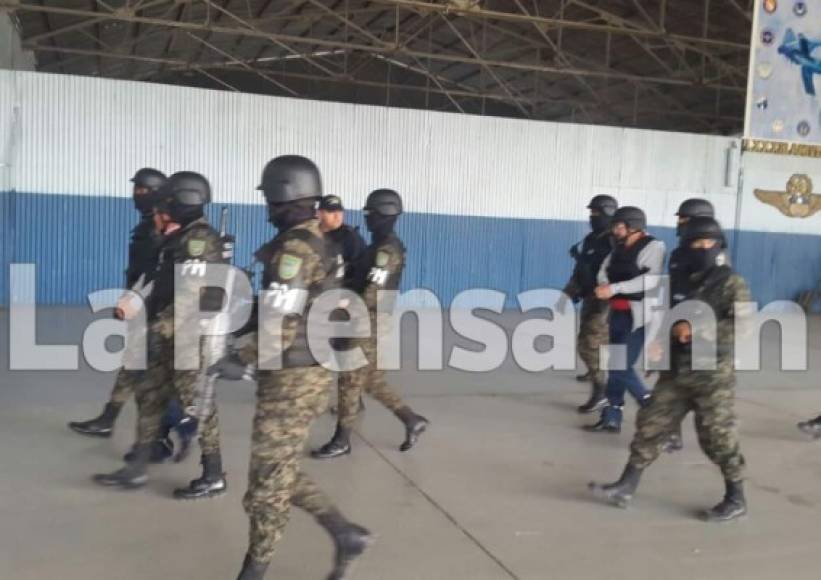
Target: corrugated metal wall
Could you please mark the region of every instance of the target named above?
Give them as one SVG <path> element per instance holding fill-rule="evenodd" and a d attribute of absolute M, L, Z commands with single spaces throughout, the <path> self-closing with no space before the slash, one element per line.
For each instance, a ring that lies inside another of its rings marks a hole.
<path fill-rule="evenodd" d="M 256 186 L 263 164 L 273 156 L 288 153 L 308 155 L 322 167 L 327 192 L 341 194 L 349 207 L 361 207 L 368 192 L 377 187 L 394 187 L 404 195 L 408 212 L 400 228 L 410 251 L 404 287 L 430 287 L 447 303 L 458 291 L 471 287 L 490 287 L 514 293 L 534 287 L 561 286 L 571 267 L 566 249 L 586 231 L 586 201 L 596 193 L 612 193 L 624 204 L 642 205 L 655 226 L 673 226 L 676 206 L 688 196 L 710 197 L 726 225 L 736 224 L 736 158 L 727 168 L 727 151 L 737 143 L 728 138 L 525 121 L 289 99 L 79 77 L 0 71 L 0 122 L 8 124 L 15 102 L 19 103 L 19 129 L 13 141 L 13 178 L 4 201 L 5 259 L 38 263 L 38 296 L 44 302 L 83 302 L 87 291 L 119 285 L 125 258 L 126 232 L 136 219 L 130 207 L 128 178 L 141 166 L 153 166 L 168 172 L 185 169 L 202 172 L 213 182 L 216 204 L 230 204 L 234 210 L 233 228 L 240 236 L 239 261 L 246 264 L 253 249 L 271 234 Z M 671 230 L 658 227 L 655 232 L 672 242 Z"/>

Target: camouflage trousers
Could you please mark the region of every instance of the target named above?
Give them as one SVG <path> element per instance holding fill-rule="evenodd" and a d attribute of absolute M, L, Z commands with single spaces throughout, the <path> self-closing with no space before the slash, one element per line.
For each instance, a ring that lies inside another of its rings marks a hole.
<path fill-rule="evenodd" d="M 377 339 L 373 337 L 359 339 L 350 340 L 350 348 L 360 347 L 368 361 L 367 365 L 353 371 L 348 371 L 339 373 L 338 390 L 338 419 L 339 425 L 345 428 L 353 428 L 360 408 L 360 401 L 363 391 L 378 401 L 395 414 L 406 406 L 398 394 L 391 387 L 386 380 L 385 371 L 377 369 Z"/>
<path fill-rule="evenodd" d="M 123 357 L 123 367 L 118 371 L 109 401 L 120 406 L 124 405 L 136 391 L 139 382 L 143 380 L 146 373 L 141 370 L 137 370 L 139 364 L 147 362 L 138 358 L 143 352 L 128 346 L 135 342 L 144 340 L 145 334 L 144 330 L 133 322 L 129 322 L 127 327 L 126 348 Z"/>
<path fill-rule="evenodd" d="M 583 300 L 580 315 L 580 327 L 577 339 L 577 350 L 580 357 L 592 374 L 594 382 L 603 385 L 607 383 L 606 372 L 601 369 L 600 356 L 600 347 L 608 343 L 609 330 L 608 321 L 608 302 L 591 297 Z"/>
<path fill-rule="evenodd" d="M 635 435 L 631 445 L 630 463 L 639 468 L 646 468 L 660 455 L 662 446 L 680 427 L 682 421 L 689 411 L 693 410 L 695 417 L 695 426 L 701 448 L 711 461 L 719 466 L 726 480 L 739 481 L 743 479 L 746 461 L 740 451 L 738 436 L 738 422 L 734 409 L 734 379 L 732 373 L 701 371 L 689 371 L 678 374 L 663 372 L 653 392 L 649 404 L 639 410 Z"/>
<path fill-rule="evenodd" d="M 177 396 L 184 411 L 193 405 L 200 373 L 198 370 L 174 370 L 174 360 L 173 339 L 157 338 L 157 343 L 149 355 L 148 369 L 143 374 L 144 378 L 136 384 L 136 399 L 138 411 L 137 432 L 137 444 L 148 444 L 160 437 L 162 417 L 173 398 Z M 215 403 L 209 415 L 199 426 L 199 442 L 202 454 L 215 454 L 220 452 L 219 431 L 217 408 Z"/>
<path fill-rule="evenodd" d="M 282 536 L 288 520 L 291 505 L 301 508 L 316 517 L 338 512 L 332 502 L 300 469 L 299 462 L 312 422 L 327 409 L 332 376 L 331 372 L 320 366 L 271 371 L 261 371 L 258 376 L 257 403 L 253 426 L 248 488 L 243 500 L 243 506 L 250 519 L 249 547 L 248 552 L 257 562 L 269 562 L 274 555 L 275 546 Z"/>
<path fill-rule="evenodd" d="M 110 397 L 110 403 L 116 404 L 121 406 L 125 404 L 135 392 L 137 388 L 137 384 L 141 381 L 145 374 L 144 371 L 122 369 L 118 371 Z"/>

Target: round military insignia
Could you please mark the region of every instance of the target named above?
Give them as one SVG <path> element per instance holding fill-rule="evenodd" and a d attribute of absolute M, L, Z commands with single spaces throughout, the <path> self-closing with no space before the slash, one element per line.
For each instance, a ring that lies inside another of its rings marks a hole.
<path fill-rule="evenodd" d="M 206 242 L 203 240 L 188 240 L 187 246 L 188 254 L 193 257 L 198 257 L 204 254 L 206 247 Z"/>
<path fill-rule="evenodd" d="M 777 0 L 764 0 L 764 10 L 768 13 L 772 14 L 773 13 L 777 10 L 778 5 Z"/>
<path fill-rule="evenodd" d="M 380 268 L 386 266 L 389 260 L 389 253 L 381 251 L 377 253 L 375 260 L 375 265 Z"/>
<path fill-rule="evenodd" d="M 762 33 L 761 39 L 763 44 L 768 46 L 773 43 L 775 37 L 773 32 L 768 29 L 764 29 Z"/>
<path fill-rule="evenodd" d="M 759 76 L 764 79 L 768 79 L 772 76 L 773 70 L 773 66 L 769 63 L 763 62 L 758 64 L 757 69 Z"/>
<path fill-rule="evenodd" d="M 283 280 L 290 280 L 297 276 L 300 270 L 303 260 L 299 257 L 289 254 L 285 254 L 279 259 L 278 274 L 279 278 Z"/>
<path fill-rule="evenodd" d="M 793 10 L 794 14 L 799 17 L 802 17 L 806 15 L 808 10 L 806 2 L 802 1 L 799 1 L 794 3 Z"/>
<path fill-rule="evenodd" d="M 806 121 L 801 121 L 797 127 L 797 131 L 800 136 L 805 137 L 809 134 L 811 129 L 810 124 Z"/>

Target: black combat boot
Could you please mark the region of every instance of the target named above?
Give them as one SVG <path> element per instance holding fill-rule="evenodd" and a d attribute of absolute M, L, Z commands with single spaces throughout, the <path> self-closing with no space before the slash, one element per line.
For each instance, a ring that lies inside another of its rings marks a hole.
<path fill-rule="evenodd" d="M 216 497 L 224 494 L 227 490 L 227 481 L 222 470 L 221 457 L 219 453 L 207 454 L 202 456 L 201 463 L 203 467 L 203 475 L 198 479 L 192 480 L 187 488 L 181 488 L 174 490 L 173 494 L 175 499 L 189 500 Z"/>
<path fill-rule="evenodd" d="M 587 382 L 593 380 L 594 376 L 594 373 L 590 370 L 589 370 L 584 374 L 578 375 L 575 377 L 577 382 Z"/>
<path fill-rule="evenodd" d="M 820 416 L 813 419 L 801 422 L 797 424 L 798 429 L 805 433 L 809 435 L 814 439 L 821 438 L 821 416 Z"/>
<path fill-rule="evenodd" d="M 241 570 L 237 580 L 262 580 L 269 565 L 269 563 L 259 562 L 253 559 L 250 555 L 246 554 L 243 564 L 242 570 Z"/>
<path fill-rule="evenodd" d="M 153 464 L 161 464 L 173 456 L 174 446 L 173 441 L 169 438 L 165 438 L 154 441 L 151 445 L 151 455 L 149 461 Z M 130 451 L 125 454 L 123 458 L 126 463 L 131 463 L 135 457 L 135 446 Z"/>
<path fill-rule="evenodd" d="M 414 413 L 409 407 L 404 407 L 395 413 L 398 418 L 404 423 L 406 430 L 406 436 L 405 440 L 400 446 L 400 451 L 405 452 L 409 450 L 415 446 L 421 434 L 425 432 L 429 424 L 427 419 Z"/>
<path fill-rule="evenodd" d="M 351 430 L 338 424 L 335 432 L 331 440 L 320 448 L 312 451 L 311 454 L 313 458 L 322 459 L 334 458 L 351 453 L 350 434 Z"/>
<path fill-rule="evenodd" d="M 607 399 L 605 396 L 606 385 L 594 381 L 590 397 L 586 403 L 578 407 L 577 410 L 580 414 L 586 414 L 593 413 L 601 409 L 607 405 Z"/>
<path fill-rule="evenodd" d="M 747 513 L 747 508 L 743 488 L 743 482 L 739 481 L 734 482 L 730 481 L 725 481 L 726 491 L 724 498 L 720 503 L 702 514 L 704 520 L 710 522 L 727 522 L 739 518 Z"/>
<path fill-rule="evenodd" d="M 593 432 L 616 433 L 620 433 L 622 418 L 622 409 L 619 407 L 605 406 L 602 411 L 599 421 L 596 423 L 591 425 L 587 425 L 583 427 L 586 431 Z"/>
<path fill-rule="evenodd" d="M 92 477 L 93 481 L 101 485 L 108 486 L 117 486 L 126 489 L 137 489 L 143 486 L 148 482 L 147 467 L 151 454 L 151 444 L 135 445 L 133 452 L 133 460 L 124 467 L 114 472 L 106 474 L 97 474 Z"/>
<path fill-rule="evenodd" d="M 335 559 L 333 571 L 328 575 L 327 580 L 345 580 L 350 564 L 365 551 L 372 541 L 371 533 L 365 528 L 350 522 L 337 512 L 329 514 L 317 517 L 318 522 L 326 529 L 333 539 L 335 547 Z"/>
<path fill-rule="evenodd" d="M 97 417 L 88 421 L 78 422 L 71 422 L 68 424 L 69 428 L 78 433 L 90 436 L 107 438 L 111 436 L 114 424 L 122 408 L 122 404 L 109 402 L 105 406 L 103 412 Z"/>
<path fill-rule="evenodd" d="M 594 482 L 590 482 L 588 486 L 595 497 L 618 507 L 623 508 L 627 508 L 638 486 L 643 470 L 635 467 L 628 462 L 621 477 L 617 482 L 609 484 L 598 484 Z"/>

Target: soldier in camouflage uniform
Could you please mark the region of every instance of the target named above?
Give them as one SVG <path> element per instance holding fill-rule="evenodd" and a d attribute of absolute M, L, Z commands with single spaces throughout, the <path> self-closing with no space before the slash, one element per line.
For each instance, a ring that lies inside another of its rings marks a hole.
<path fill-rule="evenodd" d="M 680 321 L 672 327 L 671 348 L 671 370 L 663 372 L 647 406 L 640 409 L 629 461 L 619 481 L 604 485 L 591 483 L 590 487 L 596 496 L 619 507 L 626 507 L 634 494 L 643 470 L 659 457 L 665 443 L 689 411 L 693 411 L 700 446 L 710 460 L 719 466 L 725 479 L 726 493 L 722 502 L 703 513 L 707 521 L 728 521 L 746 514 L 746 503 L 743 491 L 745 460 L 740 451 L 738 437 L 738 422 L 734 409 L 734 362 L 733 349 L 736 333 L 748 334 L 748 307 L 740 303 L 750 303 L 751 297 L 746 282 L 725 263 L 722 244 L 723 234 L 717 221 L 709 217 L 694 217 L 689 220 L 682 233 L 683 247 L 690 249 L 678 255 L 680 266 L 688 275 L 680 278 L 674 291 L 683 293 L 689 300 L 700 301 L 711 308 L 718 324 L 712 328 L 697 322 Z M 695 353 L 693 339 L 715 344 L 716 357 L 714 370 L 697 370 L 709 367 Z"/>
<path fill-rule="evenodd" d="M 140 213 L 140 222 L 132 229 L 128 255 L 128 263 L 126 273 L 126 289 L 136 289 L 141 284 L 145 284 L 152 277 L 156 267 L 159 248 L 162 242 L 162 236 L 155 228 L 153 207 L 154 193 L 166 182 L 166 176 L 158 170 L 143 167 L 132 177 L 133 189 L 133 199 L 135 207 Z M 69 423 L 69 427 L 76 432 L 86 435 L 102 437 L 110 437 L 116 420 L 123 406 L 133 394 L 135 382 L 139 380 L 139 372 L 125 369 L 118 372 L 109 400 L 100 416 L 87 421 Z"/>
<path fill-rule="evenodd" d="M 315 298 L 336 284 L 337 261 L 329 253 L 315 214 L 316 201 L 322 196 L 321 178 L 317 167 L 307 158 L 296 156 L 283 156 L 271 160 L 264 169 L 260 188 L 265 194 L 271 220 L 279 234 L 256 253 L 264 266 L 263 293 L 260 297 L 260 311 L 269 306 L 279 316 L 265 317 L 259 321 L 259 349 L 244 347 L 241 352 L 244 362 L 258 358 L 257 408 L 254 418 L 248 488 L 242 503 L 250 520 L 249 546 L 238 580 L 262 580 L 287 523 L 291 504 L 307 511 L 329 532 L 336 546 L 335 564 L 329 579 L 342 579 L 352 560 L 362 554 L 370 540 L 370 532 L 348 521 L 325 494 L 300 470 L 299 460 L 312 423 L 327 408 L 332 375 L 313 355 L 307 344 L 307 313 Z M 271 367 L 268 353 L 281 354 L 282 370 L 264 370 Z"/>
<path fill-rule="evenodd" d="M 692 198 L 683 201 L 676 213 L 677 219 L 676 235 L 679 239 L 679 246 L 671 252 L 669 262 L 669 271 L 671 288 L 686 290 L 688 286 L 687 281 L 688 276 L 685 259 L 689 252 L 689 246 L 680 240 L 685 227 L 689 220 L 695 217 L 714 217 L 715 213 L 713 205 L 707 200 L 699 198 Z M 675 452 L 683 449 L 683 440 L 680 427 L 673 433 L 663 448 L 665 452 Z M 670 306 L 674 307 L 687 298 L 685 294 L 678 292 L 671 292 Z M 679 280 L 678 276 L 683 276 L 684 280 Z"/>
<path fill-rule="evenodd" d="M 208 223 L 204 215 L 204 207 L 211 199 L 210 185 L 204 177 L 192 172 L 180 172 L 171 176 L 158 195 L 160 199 L 156 209 L 165 236 L 155 278 L 155 286 L 149 305 L 149 366 L 145 378 L 137 383 L 136 396 L 138 411 L 137 441 L 129 462 L 124 468 L 109 474 L 98 474 L 93 478 L 98 484 L 133 489 L 143 486 L 148 480 L 146 465 L 150 457 L 150 444 L 160 432 L 163 411 L 174 396 L 178 396 L 188 414 L 192 414 L 197 387 L 204 374 L 199 370 L 175 370 L 174 353 L 176 349 L 199 348 L 200 344 L 193 344 L 199 337 L 175 336 L 175 318 L 181 323 L 199 318 L 200 311 L 218 311 L 222 308 L 223 289 L 208 287 L 199 292 L 199 279 L 204 276 L 209 263 L 225 263 L 221 237 Z M 225 493 L 227 484 L 222 470 L 216 407 L 214 405 L 200 427 L 199 439 L 202 453 L 203 476 L 191 481 L 189 487 L 174 490 L 174 498 L 192 499 L 216 496 Z M 181 276 L 175 286 L 175 266 L 182 264 Z"/>
<path fill-rule="evenodd" d="M 339 399 L 338 424 L 332 439 L 325 445 L 313 452 L 312 456 L 319 459 L 332 458 L 351 453 L 350 435 L 360 408 L 359 400 L 363 391 L 372 396 L 394 413 L 405 426 L 405 440 L 400 446 L 400 451 L 409 451 L 428 426 L 428 420 L 414 412 L 387 383 L 384 371 L 377 367 L 377 332 L 385 332 L 391 323 L 390 310 L 379 312 L 377 307 L 382 290 L 397 290 L 405 262 L 405 249 L 394 230 L 395 223 L 402 211 L 402 205 L 400 195 L 393 190 L 379 189 L 369 195 L 364 209 L 368 228 L 372 234 L 373 241 L 363 254 L 361 263 L 357 270 L 361 278 L 353 283 L 354 290 L 361 294 L 368 309 L 370 334 L 367 338 L 355 338 L 350 341 L 350 348 L 359 347 L 368 361 L 366 365 L 353 371 L 341 373 L 338 386 Z"/>
<path fill-rule="evenodd" d="M 577 408 L 579 413 L 593 413 L 605 406 L 607 402 L 605 395 L 607 379 L 605 371 L 600 368 L 600 347 L 608 343 L 608 303 L 596 298 L 595 291 L 598 272 L 605 258 L 612 250 L 612 240 L 610 232 L 610 220 L 618 208 L 618 203 L 613 197 L 606 195 L 596 195 L 589 203 L 591 231 L 580 244 L 573 245 L 570 252 L 576 263 L 571 277 L 562 292 L 574 302 L 582 301 L 579 333 L 577 339 L 577 349 L 580 357 L 588 369 L 588 374 L 577 377 L 579 381 L 591 380 L 592 384 L 591 395 L 587 402 Z M 567 299 L 563 299 L 559 306 L 560 310 L 564 310 Z"/>
<path fill-rule="evenodd" d="M 163 238 L 156 227 L 154 219 L 154 206 L 157 190 L 166 182 L 166 176 L 156 169 L 142 168 L 132 177 L 134 206 L 141 214 L 141 220 L 131 233 L 126 274 L 126 288 L 139 294 L 153 279 Z M 111 436 L 115 422 L 123 406 L 133 394 L 144 373 L 137 369 L 123 368 L 117 374 L 109 400 L 100 416 L 87 421 L 70 422 L 69 427 L 74 431 L 84 435 L 107 438 Z M 168 433 L 174 428 L 185 445 L 191 439 L 195 426 L 185 421 L 179 404 L 175 399 L 169 406 L 163 419 L 163 426 L 157 440 L 152 445 L 152 462 L 162 462 L 173 454 L 174 445 Z M 129 342 L 135 340 L 141 329 L 129 327 Z M 118 307 L 115 311 L 115 317 L 123 320 L 124 312 Z M 124 354 L 124 361 L 129 360 L 130 352 Z"/>

